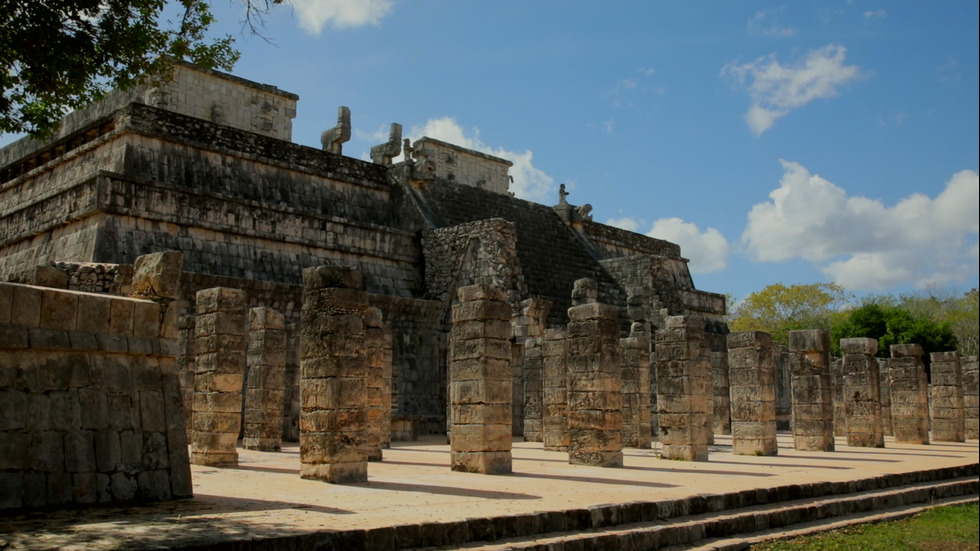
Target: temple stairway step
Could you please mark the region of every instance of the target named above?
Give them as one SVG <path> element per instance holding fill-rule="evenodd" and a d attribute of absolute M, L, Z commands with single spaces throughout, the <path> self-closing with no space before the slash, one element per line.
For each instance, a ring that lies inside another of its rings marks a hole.
<path fill-rule="evenodd" d="M 896 487 L 778 502 L 647 522 L 613 525 L 602 528 L 501 539 L 491 542 L 477 542 L 452 548 L 483 551 L 516 550 L 539 551 L 632 550 L 665 549 L 671 551 L 682 549 L 726 550 L 745 549 L 753 543 L 794 535 L 832 529 L 847 525 L 909 515 L 928 507 L 977 501 L 980 485 L 977 476 L 904 485 Z M 427 549 L 448 549 L 444 547 L 432 547 Z"/>

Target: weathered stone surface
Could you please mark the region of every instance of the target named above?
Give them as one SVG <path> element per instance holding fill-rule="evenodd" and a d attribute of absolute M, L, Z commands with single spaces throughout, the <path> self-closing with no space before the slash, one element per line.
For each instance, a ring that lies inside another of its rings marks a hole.
<path fill-rule="evenodd" d="M 965 438 L 970 439 L 980 439 L 980 376 L 980 368 L 977 356 L 968 356 L 961 359 L 962 372 L 965 426 Z"/>
<path fill-rule="evenodd" d="M 568 351 L 567 332 L 562 329 L 547 329 L 542 342 L 542 405 L 543 409 L 542 432 L 542 439 L 545 450 L 558 451 L 568 451 L 568 376 L 567 357 Z"/>
<path fill-rule="evenodd" d="M 282 439 L 282 421 L 285 404 L 285 384 L 286 338 L 282 313 L 270 308 L 258 307 L 249 310 L 249 323 L 245 404 L 243 448 L 265 451 L 277 451 L 281 449 Z"/>
<path fill-rule="evenodd" d="M 830 372 L 830 335 L 828 331 L 820 330 L 807 330 L 803 331 L 791 331 L 789 335 L 790 349 L 790 360 L 793 412 L 793 426 L 794 448 L 798 450 L 817 451 L 834 451 L 834 418 Z"/>
<path fill-rule="evenodd" d="M 704 323 L 702 319 L 689 316 L 670 316 L 665 319 L 664 327 L 656 332 L 656 346 L 657 362 L 656 367 L 659 434 L 663 458 L 696 461 L 708 460 L 708 445 L 713 404 L 711 377 L 710 351 L 704 340 Z"/>
<path fill-rule="evenodd" d="M 240 291 L 228 288 L 213 288 L 197 292 L 196 309 L 196 337 L 197 349 L 195 387 L 192 407 L 191 460 L 192 464 L 226 467 L 236 466 L 238 461 L 236 443 L 241 430 L 242 402 L 245 362 L 246 334 L 245 294 Z"/>
<path fill-rule="evenodd" d="M 842 379 L 846 429 L 848 445 L 860 447 L 884 447 L 884 437 L 881 415 L 879 366 L 873 355 L 878 351 L 878 343 L 876 339 L 864 338 L 841 339 L 840 344 L 842 351 Z"/>
<path fill-rule="evenodd" d="M 17 317 L 5 312 L 0 335 L 23 334 L 24 339 L 0 337 L 0 468 L 2 475 L 0 509 L 11 509 L 132 502 L 188 497 L 192 494 L 183 415 L 173 359 L 163 347 L 159 322 L 154 326 L 157 332 L 140 339 L 142 346 L 133 346 L 131 325 L 119 324 L 114 328 L 124 334 L 114 333 L 110 322 L 76 325 L 78 303 L 101 305 L 106 316 L 117 303 L 125 305 L 115 310 L 125 312 L 147 305 L 156 308 L 156 303 L 122 297 L 105 296 L 94 302 L 81 292 L 51 289 L 20 293 L 21 285 L 0 283 L 0 306 L 11 306 L 16 296 L 41 298 L 36 316 Z M 30 339 L 36 339 L 41 345 L 31 348 Z M 61 339 L 50 337 L 59 334 L 72 337 Z"/>
<path fill-rule="evenodd" d="M 451 361 L 450 366 L 450 429 L 451 469 L 458 471 L 498 474 L 511 472 L 512 420 L 512 375 L 510 369 L 510 344 L 508 339 L 493 336 L 497 331 L 475 331 L 470 328 L 464 331 L 457 331 L 456 324 L 483 323 L 490 326 L 508 324 L 510 319 L 510 309 L 505 300 L 505 295 L 497 289 L 469 286 L 458 289 L 460 303 L 453 308 L 453 329 L 450 334 Z"/>
<path fill-rule="evenodd" d="M 364 345 L 367 374 L 366 385 L 368 406 L 366 411 L 367 419 L 366 452 L 368 461 L 380 461 L 382 457 L 382 449 L 387 448 L 390 442 L 392 400 L 391 396 L 392 372 L 392 352 L 393 338 L 391 329 L 383 322 L 383 314 L 379 308 L 369 308 L 365 313 L 365 328 Z"/>
<path fill-rule="evenodd" d="M 733 453 L 747 455 L 777 455 L 775 397 L 775 375 L 773 358 L 774 344 L 769 334 L 758 332 L 737 332 L 728 334 L 730 391 Z"/>
<path fill-rule="evenodd" d="M 569 444 L 568 442 L 569 463 L 608 467 L 622 466 L 622 434 L 623 428 L 621 352 L 619 338 L 618 309 L 592 301 L 596 284 L 591 280 L 578 280 L 573 291 L 573 303 L 580 302 L 569 309 L 567 373 L 568 378 Z"/>
<path fill-rule="evenodd" d="M 650 404 L 650 361 L 651 335 L 649 322 L 632 322 L 630 337 L 620 340 L 622 373 L 622 408 L 623 424 L 622 439 L 624 447 L 645 449 L 650 447 L 652 439 Z"/>
<path fill-rule="evenodd" d="M 367 411 L 368 407 L 367 368 L 364 346 L 365 333 L 363 320 L 368 316 L 366 293 L 362 290 L 363 278 L 358 268 L 345 266 L 320 266 L 303 270 L 304 287 L 302 312 L 300 384 L 301 390 L 300 437 L 301 477 L 341 484 L 367 481 Z M 344 365 L 342 370 L 321 370 L 322 365 Z"/>
<path fill-rule="evenodd" d="M 891 356 L 889 363 L 890 389 L 892 405 L 892 419 L 895 441 L 899 443 L 928 444 L 929 440 L 928 387 L 925 370 L 921 358 L 923 352 L 921 346 L 914 344 L 905 344 L 890 346 Z"/>
<path fill-rule="evenodd" d="M 930 403 L 931 407 L 932 437 L 933 441 L 956 442 L 965 442 L 964 383 L 960 357 L 956 351 L 950 352 L 934 352 L 930 354 L 932 383 L 930 388 L 931 398 Z"/>

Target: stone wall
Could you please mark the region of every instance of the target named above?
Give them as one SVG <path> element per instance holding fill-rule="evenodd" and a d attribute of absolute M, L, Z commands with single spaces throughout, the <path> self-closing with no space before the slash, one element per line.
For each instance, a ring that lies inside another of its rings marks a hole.
<path fill-rule="evenodd" d="M 151 301 L 0 283 L 0 509 L 78 504 L 163 500 L 190 496 L 192 492 L 178 377 L 174 359 L 176 328 L 161 322 L 161 305 Z"/>
<path fill-rule="evenodd" d="M 116 113 L 114 131 L 2 185 L 0 197 L 0 279 L 48 261 L 131 263 L 137 255 L 162 249 L 182 250 L 187 271 L 298 283 L 300 270 L 308 265 L 354 263 L 364 266 L 369 291 L 411 297 L 423 285 L 415 266 L 421 254 L 415 234 L 398 230 L 397 197 L 375 165 L 241 132 L 136 104 Z M 241 150 L 250 146 L 271 156 L 260 160 Z"/>
<path fill-rule="evenodd" d="M 435 178 L 451 181 L 455 181 L 497 193 L 507 194 L 510 182 L 508 171 L 512 165 L 510 161 L 426 137 L 417 140 L 412 144 L 415 158 L 421 163 L 426 163 Z"/>
<path fill-rule="evenodd" d="M 448 303 L 458 288 L 470 285 L 493 286 L 504 291 L 512 303 L 518 301 L 526 291 L 516 252 L 516 232 L 513 224 L 503 219 L 495 218 L 430 230 L 423 234 L 423 252 L 426 263 L 430 268 L 425 271 L 426 297 Z"/>

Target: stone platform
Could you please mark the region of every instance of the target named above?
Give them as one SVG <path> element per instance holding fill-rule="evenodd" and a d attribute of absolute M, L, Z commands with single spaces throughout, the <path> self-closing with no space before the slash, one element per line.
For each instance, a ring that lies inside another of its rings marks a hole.
<path fill-rule="evenodd" d="M 669 461 L 657 458 L 658 450 L 625 449 L 623 468 L 609 468 L 569 465 L 566 453 L 544 451 L 540 443 L 514 442 L 512 475 L 486 475 L 450 471 L 450 449 L 443 439 L 393 443 L 381 462 L 370 464 L 367 484 L 337 485 L 301 479 L 299 449 L 286 444 L 282 452 L 262 452 L 239 449 L 239 467 L 226 469 L 193 465 L 194 499 L 143 506 L 81 509 L 0 516 L 0 549 L 220 548 L 225 549 L 375 549 L 444 546 L 448 548 L 511 537 L 545 537 L 608 526 L 680 518 L 711 511 L 723 513 L 766 504 L 822 496 L 835 503 L 863 490 L 883 489 L 951 478 L 967 480 L 966 498 L 977 500 L 978 441 L 924 445 L 898 444 L 887 437 L 885 449 L 848 447 L 839 437 L 836 452 L 803 452 L 793 450 L 789 434 L 779 433 L 777 457 L 732 455 L 730 436 L 716 436 L 708 462 Z"/>

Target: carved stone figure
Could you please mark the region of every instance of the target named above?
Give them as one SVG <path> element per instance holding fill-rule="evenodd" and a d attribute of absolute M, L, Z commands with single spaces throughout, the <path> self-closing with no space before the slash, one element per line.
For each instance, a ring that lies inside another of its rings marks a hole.
<path fill-rule="evenodd" d="M 321 142 L 323 150 L 338 155 L 342 154 L 342 144 L 350 140 L 351 134 L 351 119 L 349 107 L 341 106 L 338 109 L 337 125 L 336 126 L 321 133 Z"/>
<path fill-rule="evenodd" d="M 392 159 L 400 154 L 401 150 L 401 145 L 402 125 L 398 123 L 392 123 L 390 129 L 388 142 L 372 147 L 370 151 L 370 157 L 375 164 L 380 164 L 384 166 L 390 166 Z"/>

